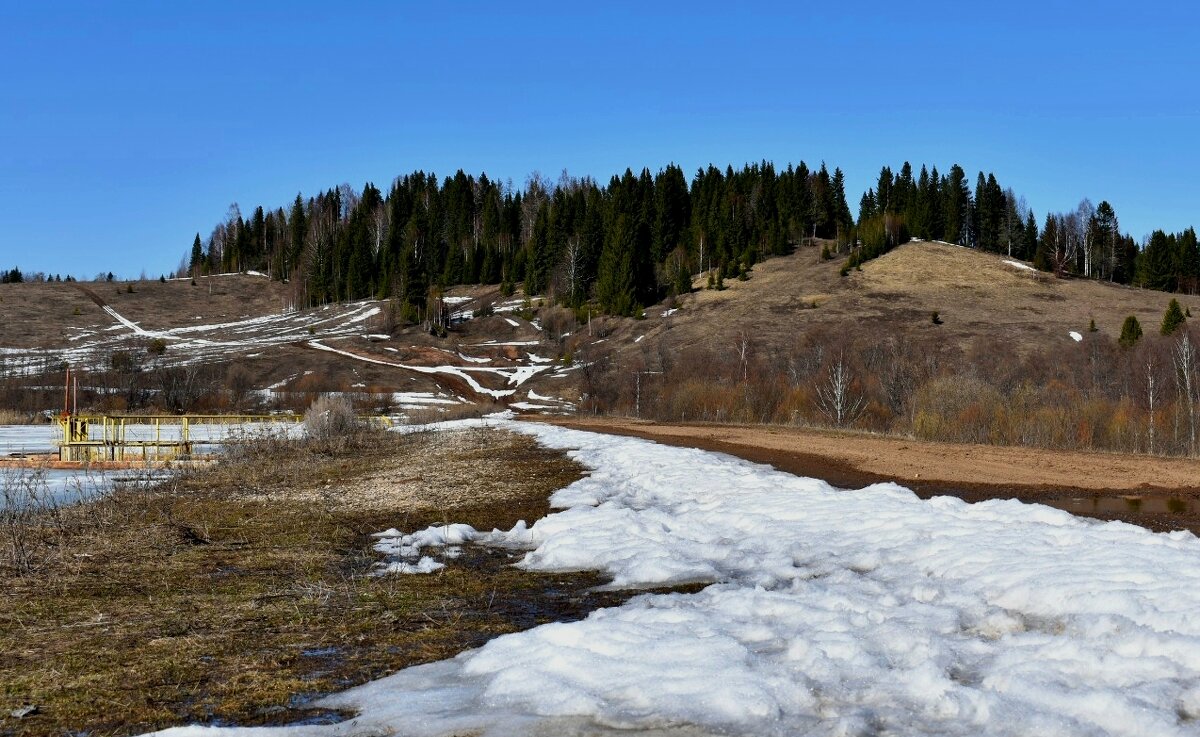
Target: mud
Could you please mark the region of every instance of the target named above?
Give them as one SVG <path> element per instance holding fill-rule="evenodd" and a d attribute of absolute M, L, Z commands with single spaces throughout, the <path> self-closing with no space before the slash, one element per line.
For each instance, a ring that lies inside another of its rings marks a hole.
<path fill-rule="evenodd" d="M 1200 460 L 1102 453 L 924 442 L 911 439 L 766 426 L 689 425 L 606 418 L 572 419 L 540 419 L 566 427 L 648 439 L 670 445 L 722 452 L 798 475 L 819 478 L 839 488 L 856 489 L 875 483 L 893 481 L 913 490 L 922 498 L 950 495 L 972 503 L 990 499 L 1012 499 L 1051 506 L 1085 517 L 1123 521 L 1156 531 L 1187 530 L 1200 535 Z"/>

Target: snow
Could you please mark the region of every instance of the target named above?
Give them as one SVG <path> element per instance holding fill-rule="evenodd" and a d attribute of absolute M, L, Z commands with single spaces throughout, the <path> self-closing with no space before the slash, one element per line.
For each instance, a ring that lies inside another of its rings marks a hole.
<path fill-rule="evenodd" d="M 515 394 L 515 389 L 496 390 L 484 386 L 469 372 L 486 373 L 494 373 L 506 379 L 506 385 L 520 386 L 538 373 L 550 369 L 549 365 L 518 366 L 507 368 L 484 366 L 419 366 L 387 361 L 342 350 L 317 341 L 309 341 L 308 345 L 313 348 L 333 353 L 364 362 L 398 368 L 425 374 L 441 374 L 455 376 L 466 382 L 476 392 L 498 399 Z"/>
<path fill-rule="evenodd" d="M 635 344 L 641 342 L 645 337 L 644 333 L 643 335 L 639 335 L 634 341 Z"/>
<path fill-rule="evenodd" d="M 426 574 L 431 573 L 446 567 L 444 563 L 438 562 L 427 556 L 423 556 L 415 563 L 411 563 L 403 561 L 398 561 L 389 563 L 376 570 L 378 575 L 391 574 Z"/>
<path fill-rule="evenodd" d="M 671 308 L 664 311 L 661 316 L 664 318 L 669 317 L 679 311 L 679 308 Z"/>
<path fill-rule="evenodd" d="M 468 356 L 460 352 L 457 353 L 459 358 L 470 363 L 480 364 L 481 363 L 490 363 L 492 359 L 488 358 L 480 357 L 474 357 Z"/>
<path fill-rule="evenodd" d="M 1036 271 L 1035 268 L 1027 264 L 1012 260 L 1008 259 L 1003 259 L 1003 263 L 1018 269 L 1032 271 Z"/>
<path fill-rule="evenodd" d="M 524 410 L 551 409 L 557 409 L 557 406 L 553 405 L 534 403 L 519 401 L 510 403 L 509 406 L 517 409 Z"/>
<path fill-rule="evenodd" d="M 445 296 L 442 301 L 451 306 L 455 306 L 472 301 L 475 298 L 468 296 Z"/>
<path fill-rule="evenodd" d="M 1083 338 L 1082 334 L 1076 331 L 1070 331 L 1069 335 L 1074 341 L 1078 342 L 1082 342 Z"/>
<path fill-rule="evenodd" d="M 380 313 L 382 308 L 374 307 L 349 318 L 346 322 L 346 324 L 350 324 L 364 321 Z"/>
<path fill-rule="evenodd" d="M 1157 534 L 1124 523 L 1083 520 L 1053 509 L 1006 500 L 969 504 L 947 496 L 926 501 L 890 482 L 848 492 L 724 455 L 533 424 L 501 422 L 552 448 L 565 449 L 592 473 L 552 496 L 557 512 L 531 525 L 484 534 L 463 525 L 440 526 L 407 537 L 392 529 L 380 537 L 419 568 L 443 544 L 476 543 L 526 548 L 520 567 L 545 571 L 601 570 L 620 588 L 710 583 L 697 593 L 645 594 L 576 622 L 550 624 L 499 638 L 450 660 L 420 666 L 319 701 L 316 707 L 355 710 L 359 715 L 345 724 L 229 732 L 250 735 L 654 734 L 819 735 L 1195 735 L 1200 709 L 1200 542 L 1188 532 Z M 458 420 L 448 428 L 480 425 Z"/>
<path fill-rule="evenodd" d="M 520 323 L 515 320 L 506 317 L 505 320 L 510 326 L 515 327 L 520 327 Z"/>
<path fill-rule="evenodd" d="M 9 359 L 0 374 L 19 375 L 34 373 L 47 362 L 67 362 L 77 367 L 98 369 L 105 367 L 110 352 L 128 347 L 131 338 L 151 338 L 166 341 L 169 351 L 154 360 L 157 365 L 169 366 L 216 360 L 227 360 L 233 355 L 253 352 L 261 355 L 265 348 L 284 346 L 312 338 L 346 337 L 362 332 L 357 324 L 379 312 L 378 303 L 367 301 L 300 312 L 288 310 L 273 314 L 244 318 L 232 322 L 197 324 L 165 329 L 149 329 L 127 318 L 109 304 L 102 309 L 115 323 L 105 328 L 93 327 L 68 337 L 69 348 L 36 349 L 0 347 L 0 353 Z"/>

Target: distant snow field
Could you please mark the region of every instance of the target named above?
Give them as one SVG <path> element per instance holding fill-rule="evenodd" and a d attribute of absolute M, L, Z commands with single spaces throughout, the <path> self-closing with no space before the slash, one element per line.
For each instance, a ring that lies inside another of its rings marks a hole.
<path fill-rule="evenodd" d="M 542 571 L 602 570 L 621 588 L 661 587 L 700 582 L 712 584 L 697 593 L 643 595 L 575 622 L 550 624 L 497 639 L 453 659 L 410 669 L 317 702 L 317 706 L 359 711 L 348 723 L 271 729 L 173 730 L 173 734 L 374 735 L 656 734 L 661 735 L 1196 735 L 1200 716 L 1200 542 L 1190 533 L 1155 534 L 1124 523 L 1085 520 L 1042 506 L 1002 500 L 971 504 L 947 497 L 924 501 L 894 483 L 849 492 L 723 455 L 535 424 L 499 422 L 552 448 L 565 449 L 592 473 L 552 496 L 559 511 L 527 527 L 483 533 L 461 524 L 404 534 L 394 529 L 380 534 L 379 551 L 394 557 L 382 567 L 405 574 L 439 570 L 438 551 L 470 542 L 527 549 L 520 567 Z"/>

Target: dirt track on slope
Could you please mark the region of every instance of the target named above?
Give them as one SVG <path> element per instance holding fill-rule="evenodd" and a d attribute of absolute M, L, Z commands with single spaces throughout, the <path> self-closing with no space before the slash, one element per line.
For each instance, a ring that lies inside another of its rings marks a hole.
<path fill-rule="evenodd" d="M 896 481 L 925 498 L 947 494 L 972 502 L 990 499 L 1010 499 L 1047 504 L 1079 515 L 1108 520 L 1121 520 L 1159 531 L 1186 529 L 1200 535 L 1200 461 L 1193 460 L 1104 453 L 1053 451 L 1043 449 L 937 443 L 898 438 L 781 427 L 665 424 L 610 418 L 545 419 L 570 428 L 645 438 L 666 444 L 723 452 L 799 475 L 820 478 L 840 488 L 860 488 L 875 482 Z"/>

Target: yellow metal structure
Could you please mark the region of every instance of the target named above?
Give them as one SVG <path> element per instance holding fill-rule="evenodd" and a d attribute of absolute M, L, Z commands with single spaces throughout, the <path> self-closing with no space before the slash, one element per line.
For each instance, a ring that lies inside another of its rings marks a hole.
<path fill-rule="evenodd" d="M 194 426 L 260 425 L 277 423 L 286 424 L 299 422 L 302 418 L 297 415 L 101 415 L 95 416 L 63 415 L 57 419 L 62 436 L 60 443 L 60 461 L 123 461 L 161 462 L 190 457 L 195 443 L 190 435 Z M 236 442 L 236 439 L 222 438 L 221 443 Z M 167 438 L 163 437 L 163 428 L 168 428 Z"/>

